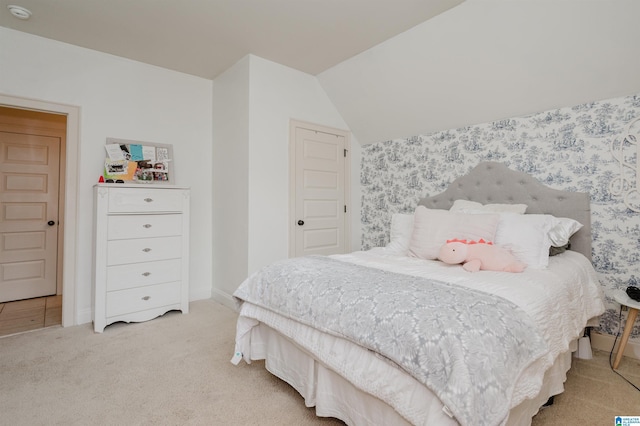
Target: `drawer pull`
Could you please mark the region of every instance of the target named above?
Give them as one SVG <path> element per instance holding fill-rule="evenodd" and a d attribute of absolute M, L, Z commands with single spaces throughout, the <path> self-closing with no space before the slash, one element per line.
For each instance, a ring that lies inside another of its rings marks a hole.
<path fill-rule="evenodd" d="M 141 300 L 145 300 L 146 301 L 150 299 L 150 296 L 145 296 L 141 298 L 143 299 Z"/>
<path fill-rule="evenodd" d="M 152 274 L 149 272 L 145 272 L 141 274 L 144 276 L 147 277 Z"/>
<path fill-rule="evenodd" d="M 141 250 L 144 252 L 150 252 L 151 250 L 151 248 L 145 248 Z"/>
<path fill-rule="evenodd" d="M 146 228 L 150 228 L 153 226 L 150 224 L 144 224 L 143 227 Z"/>
<path fill-rule="evenodd" d="M 153 200 L 152 198 L 145 198 L 144 201 L 149 203 L 150 202 L 154 201 Z"/>

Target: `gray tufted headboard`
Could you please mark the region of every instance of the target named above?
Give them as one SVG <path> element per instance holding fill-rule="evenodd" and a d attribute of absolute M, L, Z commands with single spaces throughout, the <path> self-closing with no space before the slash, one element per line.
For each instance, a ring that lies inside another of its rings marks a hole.
<path fill-rule="evenodd" d="M 590 198 L 589 193 L 572 192 L 553 189 L 546 186 L 536 179 L 522 172 L 512 170 L 501 163 L 495 162 L 482 162 L 467 174 L 454 180 L 445 191 L 437 195 L 421 199 L 419 205 L 434 209 L 449 209 L 457 199 L 469 200 L 485 204 L 492 203 L 526 204 L 528 214 L 549 214 L 559 217 L 573 218 L 584 225 L 570 240 L 571 250 L 579 252 L 591 260 L 591 227 Z"/>

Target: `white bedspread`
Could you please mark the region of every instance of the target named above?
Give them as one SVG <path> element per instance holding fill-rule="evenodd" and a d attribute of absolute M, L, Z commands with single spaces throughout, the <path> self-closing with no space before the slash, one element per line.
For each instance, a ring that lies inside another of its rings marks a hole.
<path fill-rule="evenodd" d="M 604 311 L 601 290 L 596 274 L 588 260 L 578 253 L 568 252 L 551 258 L 549 268 L 545 270 L 529 270 L 522 274 L 485 271 L 470 273 L 457 266 L 394 255 L 383 249 L 374 249 L 369 251 L 332 256 L 340 260 L 405 274 L 429 277 L 496 294 L 516 304 L 529 314 L 548 344 L 549 353 L 525 371 L 517 384 L 511 406 L 515 406 L 538 393 L 545 372 L 557 355 L 568 350 L 570 342 L 578 337 L 588 320 Z M 411 397 L 418 385 L 406 377 L 398 376 L 396 367 L 366 350 L 337 337 L 333 337 L 245 302 L 241 310 L 238 324 L 237 349 L 248 363 L 251 359 L 247 332 L 256 324 L 256 320 L 263 322 L 287 336 L 328 366 L 349 380 L 359 388 L 376 396 L 394 407 L 397 411 L 414 424 L 424 424 L 424 417 Z"/>
<path fill-rule="evenodd" d="M 596 273 L 589 260 L 579 253 L 568 251 L 560 255 L 550 257 L 548 269 L 529 269 L 522 273 L 511 273 L 484 271 L 473 273 L 468 272 L 458 265 L 447 265 L 442 262 L 425 260 L 389 254 L 383 247 L 371 250 L 332 256 L 341 260 L 396 272 L 428 277 L 477 289 L 500 296 L 518 305 L 532 317 L 547 340 L 553 359 L 558 354 L 567 350 L 570 342 L 578 337 L 588 320 L 603 313 L 604 309 L 602 289 Z"/>

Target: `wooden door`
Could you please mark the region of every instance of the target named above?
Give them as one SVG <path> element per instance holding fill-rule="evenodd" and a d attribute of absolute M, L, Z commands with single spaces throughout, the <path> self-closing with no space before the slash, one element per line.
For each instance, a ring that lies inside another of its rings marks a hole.
<path fill-rule="evenodd" d="M 300 124 L 293 127 L 294 158 L 293 171 L 294 190 L 293 229 L 294 237 L 292 241 L 294 245 L 292 252 L 294 256 L 317 254 L 325 255 L 343 253 L 347 251 L 348 210 L 346 201 L 347 197 L 347 136 L 344 131 L 304 124 Z"/>
<path fill-rule="evenodd" d="M 38 134 L 38 131 L 8 130 L 12 126 L 2 126 L 0 133 L 0 302 L 52 295 L 57 294 L 58 218 L 61 137 Z"/>

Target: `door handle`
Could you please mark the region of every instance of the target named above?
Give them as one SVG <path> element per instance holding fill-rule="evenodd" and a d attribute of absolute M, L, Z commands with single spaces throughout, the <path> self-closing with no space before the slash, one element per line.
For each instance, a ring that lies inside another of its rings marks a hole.
<path fill-rule="evenodd" d="M 55 225 L 55 221 L 51 220 L 47 222 L 48 226 L 53 226 Z"/>
<path fill-rule="evenodd" d="M 298 220 L 297 224 L 300 226 L 304 225 L 304 221 L 302 220 Z"/>

